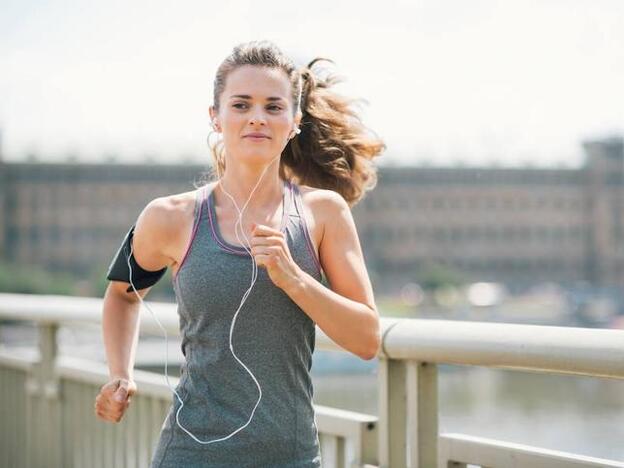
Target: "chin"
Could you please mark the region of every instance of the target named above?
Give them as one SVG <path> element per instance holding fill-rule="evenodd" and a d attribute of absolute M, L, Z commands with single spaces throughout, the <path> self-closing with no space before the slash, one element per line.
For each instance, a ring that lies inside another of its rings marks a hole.
<path fill-rule="evenodd" d="M 271 161 L 278 154 L 266 149 L 264 151 L 252 150 L 248 150 L 243 152 L 244 158 L 246 160 L 255 162 L 260 163 L 267 163 Z"/>

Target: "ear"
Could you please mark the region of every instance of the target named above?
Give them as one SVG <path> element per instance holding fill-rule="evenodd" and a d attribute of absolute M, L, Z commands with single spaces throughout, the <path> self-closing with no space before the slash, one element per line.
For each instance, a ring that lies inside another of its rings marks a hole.
<path fill-rule="evenodd" d="M 214 119 L 217 115 L 215 110 L 214 107 L 215 106 L 211 106 L 213 105 L 209 106 L 209 115 L 211 120 L 215 120 Z"/>
<path fill-rule="evenodd" d="M 298 110 L 294 118 L 294 126 L 295 124 L 298 128 L 299 127 L 302 119 L 302 114 L 301 110 Z"/>

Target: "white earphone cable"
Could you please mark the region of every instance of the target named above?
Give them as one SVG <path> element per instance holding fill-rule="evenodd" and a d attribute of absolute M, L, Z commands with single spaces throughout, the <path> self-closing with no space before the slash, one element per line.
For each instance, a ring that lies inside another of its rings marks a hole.
<path fill-rule="evenodd" d="M 258 388 L 259 393 L 259 397 L 255 405 L 247 422 L 227 436 L 220 438 L 207 441 L 202 441 L 195 436 L 180 423 L 179 419 L 179 415 L 184 405 L 183 400 L 170 383 L 168 375 L 168 338 L 166 330 L 158 320 L 152 310 L 146 305 L 136 289 L 132 280 L 132 268 L 130 264 L 130 257 L 132 254 L 132 243 L 130 243 L 130 252 L 127 258 L 127 264 L 129 268 L 129 273 L 130 285 L 142 304 L 147 308 L 162 330 L 164 334 L 166 351 L 165 356 L 165 378 L 168 386 L 176 396 L 181 405 L 176 412 L 176 424 L 196 441 L 201 444 L 208 444 L 226 440 L 246 427 L 251 421 L 259 404 L 262 397 L 262 390 L 256 378 L 244 363 L 236 356 L 232 343 L 232 336 L 235 324 L 238 314 L 251 291 L 257 279 L 257 264 L 251 252 L 251 246 L 249 240 L 244 232 L 242 219 L 243 213 L 247 206 L 252 196 L 267 170 L 281 155 L 279 155 L 267 165 L 242 209 L 240 210 L 234 199 L 225 189 L 221 182 L 221 188 L 233 203 L 238 213 L 238 217 L 235 227 L 235 232 L 238 240 L 245 250 L 251 256 L 252 262 L 252 281 L 250 286 L 245 293 L 238 308 L 235 313 L 230 327 L 229 340 L 229 346 L 233 356 L 250 375 Z M 246 242 L 242 242 L 238 232 L 239 227 Z"/>

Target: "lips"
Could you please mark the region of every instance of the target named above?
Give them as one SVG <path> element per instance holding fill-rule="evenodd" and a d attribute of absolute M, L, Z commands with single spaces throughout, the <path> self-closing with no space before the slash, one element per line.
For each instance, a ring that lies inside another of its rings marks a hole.
<path fill-rule="evenodd" d="M 249 133 L 251 134 L 244 135 L 244 138 L 250 137 L 253 138 L 264 138 L 269 139 L 270 137 L 261 133 Z"/>

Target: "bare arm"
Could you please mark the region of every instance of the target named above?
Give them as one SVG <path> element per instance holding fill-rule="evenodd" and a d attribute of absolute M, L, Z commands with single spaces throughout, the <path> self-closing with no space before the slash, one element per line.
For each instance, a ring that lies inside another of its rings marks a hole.
<path fill-rule="evenodd" d="M 109 376 L 129 379 L 133 379 L 133 371 L 135 354 L 138 341 L 140 304 L 138 298 L 133 299 L 125 297 L 135 292 L 125 293 L 128 283 L 112 281 L 105 293 L 103 304 L 102 329 L 103 339 L 109 370 Z M 145 296 L 150 288 L 138 291 L 141 297 Z"/>
<path fill-rule="evenodd" d="M 105 293 L 103 304 L 102 331 L 110 378 L 101 388 L 95 400 L 95 414 L 104 421 L 119 422 L 128 408 L 132 395 L 138 390 L 133 378 L 135 355 L 139 335 L 140 301 L 149 293 L 150 287 L 135 291 L 127 292 L 128 283 L 121 281 L 111 281 Z M 150 202 L 142 212 L 137 220 L 132 241 L 132 249 L 135 260 L 144 269 L 154 271 L 173 264 L 172 260 L 163 253 L 163 249 L 170 240 L 172 226 L 177 226 L 170 219 L 170 206 L 165 199 L 158 198 Z"/>
<path fill-rule="evenodd" d="M 139 335 L 139 321 L 140 301 L 133 289 L 126 293 L 128 283 L 120 281 L 111 281 L 106 291 L 103 302 L 102 330 L 110 377 L 132 379 L 136 349 Z M 172 260 L 163 253 L 163 248 L 169 240 L 171 223 L 167 223 L 168 210 L 165 200 L 159 198 L 150 202 L 141 213 L 137 221 L 132 241 L 133 255 L 138 264 L 143 268 L 149 270 L 157 270 L 170 265 Z M 150 287 L 137 291 L 143 299 L 151 288 Z"/>
<path fill-rule="evenodd" d="M 139 334 L 140 302 L 149 293 L 150 287 L 127 292 L 128 283 L 121 281 L 111 281 L 105 293 L 103 304 L 102 333 L 110 376 L 110 380 L 102 386 L 95 400 L 95 414 L 104 421 L 119 422 L 128 408 L 132 395 L 138 390 L 133 378 L 135 355 Z M 155 271 L 174 264 L 175 260 L 166 253 L 174 242 L 178 227 L 182 224 L 181 211 L 166 198 L 158 198 L 151 201 L 142 212 L 137 220 L 131 245 L 134 259 L 145 270 Z"/>
<path fill-rule="evenodd" d="M 320 261 L 332 288 L 326 287 L 300 269 L 298 277 L 286 290 L 289 295 L 316 323 L 332 340 L 347 350 L 366 360 L 376 357 L 380 344 L 380 323 L 372 288 L 366 267 L 356 228 L 349 206 L 340 195 L 329 191 L 325 191 L 326 197 L 318 208 L 318 212 L 323 214 L 324 233 L 319 248 Z"/>

